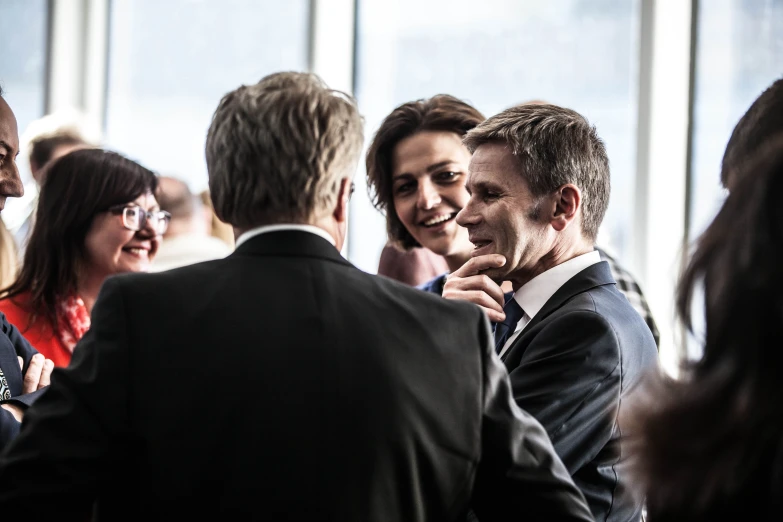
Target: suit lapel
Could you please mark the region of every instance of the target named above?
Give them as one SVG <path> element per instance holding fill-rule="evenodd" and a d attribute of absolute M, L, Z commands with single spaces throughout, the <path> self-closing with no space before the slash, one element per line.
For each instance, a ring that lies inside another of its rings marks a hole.
<path fill-rule="evenodd" d="M 555 292 L 538 313 L 526 326 L 514 342 L 506 351 L 502 358 L 504 360 L 532 329 L 552 313 L 558 309 L 575 296 L 597 287 L 616 283 L 612 276 L 610 268 L 606 261 L 602 261 L 584 269 L 569 280 Z"/>

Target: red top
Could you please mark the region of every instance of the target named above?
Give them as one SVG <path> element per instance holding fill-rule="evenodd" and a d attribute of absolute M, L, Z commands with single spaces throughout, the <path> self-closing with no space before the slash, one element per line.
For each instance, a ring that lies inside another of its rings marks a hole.
<path fill-rule="evenodd" d="M 25 305 L 29 300 L 29 294 L 21 294 L 14 297 L 0 300 L 0 312 L 4 313 L 10 323 L 14 325 L 35 349 L 47 358 L 51 359 L 56 367 L 67 367 L 72 357 L 71 351 L 63 345 L 54 331 L 53 326 L 49 320 L 43 317 L 39 316 L 33 324 L 29 324 L 31 312 Z"/>

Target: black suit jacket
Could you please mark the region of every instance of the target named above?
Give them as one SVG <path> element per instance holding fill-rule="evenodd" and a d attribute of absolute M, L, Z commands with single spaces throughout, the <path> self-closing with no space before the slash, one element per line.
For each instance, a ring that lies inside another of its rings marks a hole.
<path fill-rule="evenodd" d="M 93 311 L 93 327 L 77 347 L 70 368 L 56 371 L 49 391 L 27 414 L 21 435 L 0 458 L 0 512 L 6 516 L 27 515 L 77 521 L 96 498 L 98 519 L 241 520 L 437 521 L 460 520 L 472 507 L 483 522 L 517 516 L 526 520 L 592 520 L 587 507 L 538 422 L 515 406 L 504 366 L 493 353 L 487 319 L 472 305 L 451 302 L 353 268 L 326 240 L 307 232 L 270 232 L 251 239 L 228 258 L 157 274 L 124 275 L 107 280 Z"/>
<path fill-rule="evenodd" d="M 585 269 L 564 284 L 547 302 L 520 334 L 502 357 L 510 374 L 513 393 L 518 405 L 538 419 L 546 429 L 558 454 L 587 499 L 596 520 L 622 522 L 640 519 L 642 500 L 633 494 L 620 444 L 622 435 L 618 419 L 622 402 L 644 374 L 657 365 L 656 344 L 645 322 L 617 289 L 608 264 L 602 261 Z"/>
<path fill-rule="evenodd" d="M 15 326 L 8 322 L 4 314 L 0 311 L 0 403 L 12 403 L 24 408 L 32 404 L 45 390 L 43 389 L 27 394 L 22 394 L 23 388 L 23 377 L 26 372 L 33 354 L 38 353 L 20 333 Z M 9 411 L 0 408 L 0 451 L 19 433 L 20 424 Z M 23 367 L 19 367 L 18 356 L 23 358 Z"/>

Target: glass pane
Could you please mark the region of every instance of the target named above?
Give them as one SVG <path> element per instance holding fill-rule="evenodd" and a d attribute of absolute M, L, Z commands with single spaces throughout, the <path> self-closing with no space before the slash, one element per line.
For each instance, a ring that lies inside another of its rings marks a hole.
<path fill-rule="evenodd" d="M 783 0 L 711 0 L 700 2 L 698 22 L 693 130 L 693 146 L 691 188 L 689 211 L 689 236 L 692 241 L 708 226 L 726 197 L 720 182 L 721 163 L 725 147 L 737 122 L 755 99 L 774 81 L 783 75 Z M 700 295 L 694 301 L 694 326 L 698 338 L 689 338 L 687 348 L 689 358 L 700 357 L 704 326 Z"/>
<path fill-rule="evenodd" d="M 113 0 L 111 5 L 108 92 L 106 129 L 108 146 L 126 154 L 159 173 L 178 177 L 188 181 L 194 190 L 206 189 L 207 181 L 204 148 L 207 129 L 221 96 L 241 85 L 253 83 L 270 73 L 282 70 L 306 70 L 308 66 L 309 26 L 309 0 L 166 0 Z"/>
<path fill-rule="evenodd" d="M 637 72 L 639 5 L 638 0 L 554 0 L 549 2 L 510 0 L 448 0 L 381 2 L 359 1 L 356 95 L 367 122 L 368 140 L 383 118 L 398 104 L 444 92 L 468 100 L 488 117 L 509 106 L 531 100 L 543 100 L 573 108 L 588 118 L 606 143 L 612 166 L 612 197 L 599 241 L 622 258 L 630 253 L 634 199 Z M 352 261 L 365 270 L 376 272 L 379 253 L 385 240 L 383 220 L 370 204 L 357 198 L 352 221 L 353 232 L 349 250 Z"/>
<path fill-rule="evenodd" d="M 720 183 L 721 162 L 725 147 L 735 125 L 751 104 L 771 83 L 783 75 L 783 0 L 712 0 L 701 3 L 699 11 L 693 130 L 693 146 L 690 215 L 690 239 L 697 237 L 711 221 L 723 201 L 725 194 Z"/>
<path fill-rule="evenodd" d="M 0 82 L 5 92 L 4 97 L 14 112 L 18 121 L 19 133 L 23 134 L 29 123 L 43 116 L 45 107 L 47 38 L 47 0 L 1 0 L 0 5 L 0 70 Z M 22 172 L 23 179 L 29 179 L 29 172 Z M 19 163 L 26 164 L 26 160 Z"/>

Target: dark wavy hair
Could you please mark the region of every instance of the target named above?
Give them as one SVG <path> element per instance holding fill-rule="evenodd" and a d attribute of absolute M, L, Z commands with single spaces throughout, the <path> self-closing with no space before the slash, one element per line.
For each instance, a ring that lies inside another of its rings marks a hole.
<path fill-rule="evenodd" d="M 681 380 L 658 379 L 646 395 L 646 403 L 636 413 L 639 467 L 651 521 L 744 519 L 751 512 L 757 513 L 753 520 L 773 520 L 780 516 L 783 479 L 783 409 L 781 377 L 783 373 L 783 264 L 783 207 L 778 200 L 783 192 L 783 136 L 761 148 L 756 160 L 748 165 L 714 221 L 698 240 L 691 259 L 679 283 L 677 302 L 678 313 L 693 333 L 692 304 L 700 304 L 697 296 L 703 296 L 706 334 L 702 359 L 686 364 Z"/>
<path fill-rule="evenodd" d="M 426 131 L 441 131 L 454 132 L 461 137 L 486 119 L 479 111 L 467 103 L 450 95 L 440 94 L 427 99 L 422 99 L 402 104 L 391 112 L 384 120 L 375 135 L 366 155 L 366 167 L 368 188 L 374 206 L 385 215 L 389 240 L 398 247 L 405 250 L 420 246 L 403 225 L 396 213 L 393 202 L 392 158 L 394 149 L 400 141 L 419 132 Z"/>
<path fill-rule="evenodd" d="M 148 192 L 154 193 L 157 187 L 157 176 L 151 171 L 119 154 L 98 149 L 84 149 L 71 152 L 47 167 L 47 173 L 41 190 L 33 229 L 25 254 L 20 274 L 12 285 L 0 292 L 1 297 L 13 297 L 26 292 L 30 293 L 31 324 L 38 317 L 44 317 L 57 327 L 57 300 L 77 291 L 78 279 L 86 261 L 85 239 L 95 216 L 115 205 L 127 203 Z"/>

